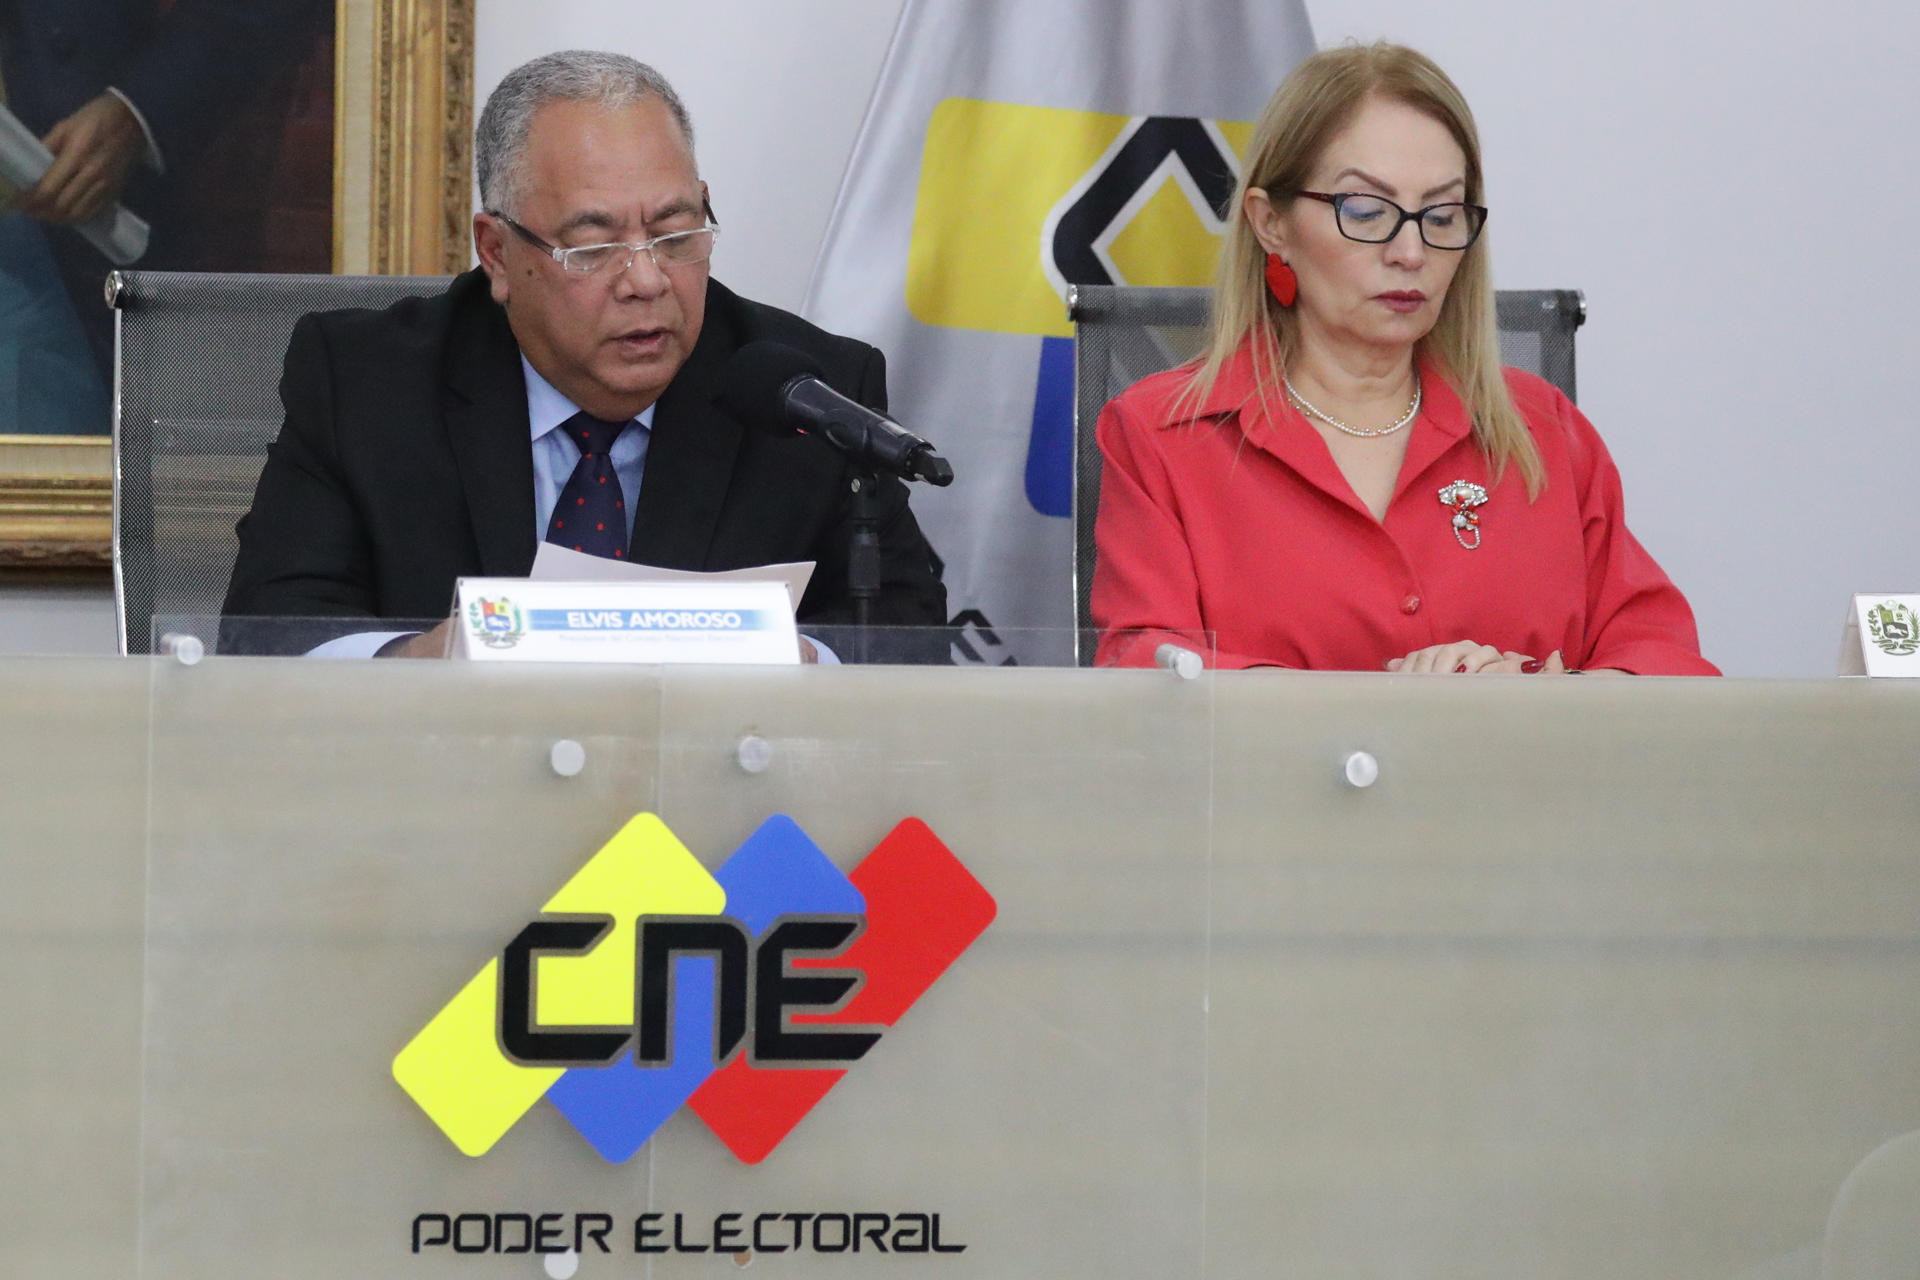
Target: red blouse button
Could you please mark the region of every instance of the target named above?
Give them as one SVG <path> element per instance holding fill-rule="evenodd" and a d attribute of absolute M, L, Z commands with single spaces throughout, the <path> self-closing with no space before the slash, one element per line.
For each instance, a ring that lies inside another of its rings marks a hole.
<path fill-rule="evenodd" d="M 1400 606 L 1402 613 L 1412 615 L 1418 612 L 1421 607 L 1422 602 L 1419 596 L 1410 594 L 1403 599 Z"/>

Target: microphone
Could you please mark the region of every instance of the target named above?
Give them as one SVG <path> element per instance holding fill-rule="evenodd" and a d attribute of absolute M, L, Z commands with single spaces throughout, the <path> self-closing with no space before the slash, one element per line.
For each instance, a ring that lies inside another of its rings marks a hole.
<path fill-rule="evenodd" d="M 777 435 L 798 434 L 816 435 L 862 464 L 907 479 L 944 487 L 953 481 L 953 467 L 928 442 L 887 417 L 834 390 L 823 379 L 821 367 L 804 352 L 781 343 L 757 340 L 740 348 L 730 360 L 720 403 L 733 416 Z"/>

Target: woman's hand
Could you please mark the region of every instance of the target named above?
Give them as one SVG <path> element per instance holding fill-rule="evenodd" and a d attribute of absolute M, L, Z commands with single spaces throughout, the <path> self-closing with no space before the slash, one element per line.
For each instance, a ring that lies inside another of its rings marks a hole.
<path fill-rule="evenodd" d="M 1515 651 L 1499 651 L 1490 646 L 1464 640 L 1445 645 L 1432 646 L 1414 651 L 1402 658 L 1391 659 L 1385 665 L 1387 670 L 1400 673 L 1421 674 L 1533 673 L 1560 674 L 1567 670 L 1559 650 L 1553 651 L 1543 663 Z"/>

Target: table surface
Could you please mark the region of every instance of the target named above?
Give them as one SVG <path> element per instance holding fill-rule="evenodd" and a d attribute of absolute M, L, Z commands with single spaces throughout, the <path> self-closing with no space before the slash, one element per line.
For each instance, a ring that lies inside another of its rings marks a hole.
<path fill-rule="evenodd" d="M 532 1274 L 527 1259 L 408 1256 L 405 1226 L 415 1210 L 533 1203 L 616 1212 L 927 1206 L 970 1245 L 939 1263 L 957 1274 L 1816 1276 L 1862 1258 L 1920 1260 L 1909 1209 L 1920 1189 L 1920 1057 L 1920 690 L 1888 681 L 1572 680 L 1010 669 L 477 667 L 212 658 L 190 667 L 163 658 L 0 661 L 0 831 L 0 1027 L 1 1270 L 23 1274 L 149 1275 Z M 682 1113 L 625 1167 L 581 1158 L 581 1139 L 543 1107 L 482 1160 L 458 1156 L 387 1076 L 388 1058 L 622 823 L 651 811 L 711 870 L 772 814 L 787 814 L 844 870 L 907 816 L 923 819 L 998 902 L 994 925 L 764 1165 L 741 1165 Z M 1379 780 L 1360 789 L 1342 771 L 1356 751 L 1375 759 Z M 580 744 L 576 776 L 551 767 L 559 741 Z M 656 1272 L 699 1268 L 699 1257 L 665 1255 Z M 740 764 L 752 737 L 766 767 Z"/>

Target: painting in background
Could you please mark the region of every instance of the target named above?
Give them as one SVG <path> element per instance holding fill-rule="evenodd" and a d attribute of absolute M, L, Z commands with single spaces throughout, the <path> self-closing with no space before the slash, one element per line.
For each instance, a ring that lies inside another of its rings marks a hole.
<path fill-rule="evenodd" d="M 104 276 L 118 264 L 144 270 L 327 272 L 332 264 L 336 9 L 330 0 L 0 0 L 0 94 L 8 111 L 53 153 L 53 167 L 32 186 L 0 185 L 0 435 L 101 435 L 110 430 L 112 314 L 103 301 Z M 117 263 L 81 229 L 118 202 L 151 228 L 145 251 L 132 263 Z"/>

